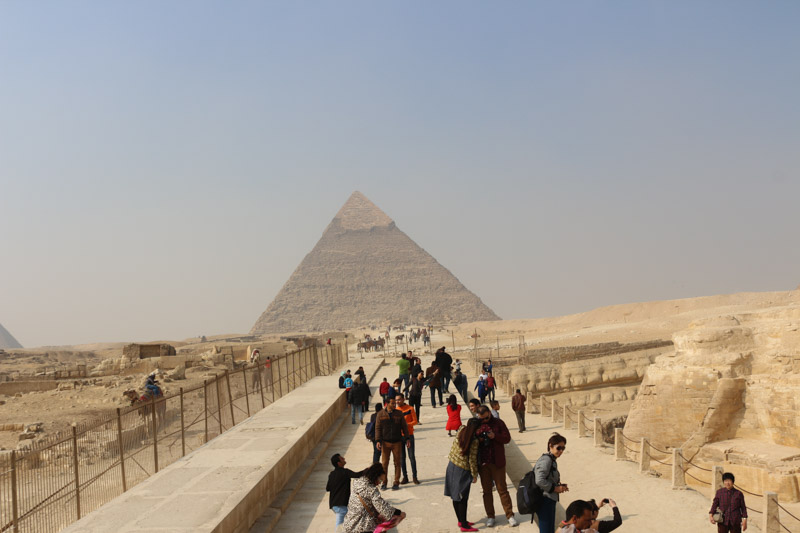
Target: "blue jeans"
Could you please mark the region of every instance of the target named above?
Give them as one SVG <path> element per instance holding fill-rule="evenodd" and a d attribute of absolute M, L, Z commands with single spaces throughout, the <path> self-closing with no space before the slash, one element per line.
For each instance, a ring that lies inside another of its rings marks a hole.
<path fill-rule="evenodd" d="M 351 404 L 351 419 L 354 424 L 355 422 L 355 418 L 357 412 L 359 415 L 359 421 L 360 423 L 363 419 L 363 415 L 362 404 Z"/>
<path fill-rule="evenodd" d="M 380 463 L 381 457 L 381 451 L 377 449 L 376 442 L 372 440 L 373 453 L 373 457 L 372 464 L 379 463 Z"/>
<path fill-rule="evenodd" d="M 495 399 L 495 387 L 493 387 L 488 389 L 488 395 L 491 401 L 494 401 Z"/>
<path fill-rule="evenodd" d="M 331 508 L 334 512 L 336 517 L 336 523 L 335 527 L 338 528 L 343 522 L 348 510 L 348 506 L 334 506 Z"/>
<path fill-rule="evenodd" d="M 406 458 L 408 455 L 411 465 L 413 479 L 417 477 L 417 471 L 415 453 L 415 444 L 414 435 L 409 435 L 406 440 L 406 442 L 410 442 L 410 447 L 406 447 L 405 442 L 402 448 L 402 460 L 401 464 L 403 477 L 408 478 L 406 463 Z"/>
<path fill-rule="evenodd" d="M 444 374 L 442 375 L 443 387 L 441 387 L 445 390 L 449 390 L 449 386 L 451 379 L 451 378 L 450 374 Z"/>
<path fill-rule="evenodd" d="M 408 374 L 400 374 L 398 379 L 401 379 L 404 384 L 404 386 L 401 390 L 405 392 L 406 391 L 407 391 L 410 385 L 410 375 Z"/>
<path fill-rule="evenodd" d="M 556 505 L 555 501 L 545 496 L 543 497 L 536 513 L 539 519 L 539 529 L 540 533 L 554 533 L 556 528 L 555 519 Z"/>

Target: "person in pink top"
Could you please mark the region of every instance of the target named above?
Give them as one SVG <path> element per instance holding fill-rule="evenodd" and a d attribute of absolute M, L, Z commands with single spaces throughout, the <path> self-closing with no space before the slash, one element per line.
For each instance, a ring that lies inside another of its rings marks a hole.
<path fill-rule="evenodd" d="M 461 407 L 458 403 L 455 395 L 450 395 L 447 401 L 446 411 L 448 415 L 448 419 L 445 428 L 448 432 L 448 436 L 452 436 L 451 431 L 457 431 L 462 425 L 460 415 Z"/>

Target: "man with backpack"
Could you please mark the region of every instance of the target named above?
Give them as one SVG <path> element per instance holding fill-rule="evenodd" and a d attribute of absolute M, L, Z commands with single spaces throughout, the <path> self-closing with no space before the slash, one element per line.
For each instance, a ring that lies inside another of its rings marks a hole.
<path fill-rule="evenodd" d="M 372 464 L 379 462 L 381 457 L 381 451 L 377 448 L 375 434 L 376 418 L 378 414 L 383 408 L 383 404 L 377 403 L 375 406 L 375 412 L 371 416 L 369 423 L 365 426 L 365 433 L 366 439 L 372 443 L 373 453 Z"/>

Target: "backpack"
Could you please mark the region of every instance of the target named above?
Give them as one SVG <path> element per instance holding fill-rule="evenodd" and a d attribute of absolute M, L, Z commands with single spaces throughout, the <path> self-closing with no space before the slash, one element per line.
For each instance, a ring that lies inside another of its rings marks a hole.
<path fill-rule="evenodd" d="M 365 435 L 368 440 L 373 441 L 374 441 L 375 437 L 375 422 L 373 418 L 371 421 L 366 424 L 365 429 Z"/>
<path fill-rule="evenodd" d="M 533 469 L 525 475 L 519 484 L 516 497 L 517 501 L 517 506 L 519 514 L 531 514 L 531 522 L 533 522 L 533 516 L 537 511 L 540 504 L 544 496 L 542 489 L 535 483 L 535 472 Z M 552 462 L 551 467 L 548 478 L 552 472 Z"/>

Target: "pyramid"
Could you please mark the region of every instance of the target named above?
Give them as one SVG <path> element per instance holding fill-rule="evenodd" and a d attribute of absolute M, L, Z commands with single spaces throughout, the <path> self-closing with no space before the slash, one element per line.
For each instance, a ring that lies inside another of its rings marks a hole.
<path fill-rule="evenodd" d="M 357 190 L 351 196 L 333 219 L 314 248 L 303 260 L 252 328 L 251 335 L 297 331 L 323 331 L 347 329 L 369 325 L 444 323 L 454 323 L 500 319 L 497 315 L 451 273 L 397 227 L 394 221 Z"/>
<path fill-rule="evenodd" d="M 18 349 L 22 348 L 18 341 L 0 324 L 0 349 Z"/>

